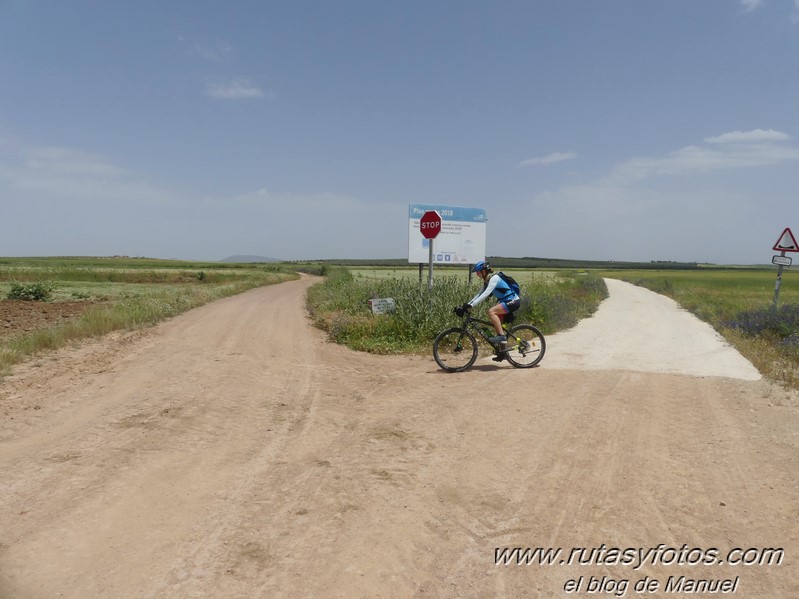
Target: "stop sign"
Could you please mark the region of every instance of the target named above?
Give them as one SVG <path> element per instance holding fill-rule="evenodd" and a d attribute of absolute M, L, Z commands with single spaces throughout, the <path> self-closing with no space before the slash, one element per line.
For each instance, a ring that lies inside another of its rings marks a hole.
<path fill-rule="evenodd" d="M 428 239 L 433 239 L 438 235 L 441 229 L 441 225 L 442 221 L 440 215 L 435 211 L 426 211 L 420 220 L 420 229 L 423 236 Z"/>

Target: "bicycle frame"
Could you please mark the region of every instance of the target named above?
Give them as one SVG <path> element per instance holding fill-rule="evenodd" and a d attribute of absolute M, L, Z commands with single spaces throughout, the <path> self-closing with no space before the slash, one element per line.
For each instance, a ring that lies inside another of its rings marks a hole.
<path fill-rule="evenodd" d="M 462 326 L 465 330 L 470 330 L 474 331 L 499 354 L 503 350 L 499 345 L 494 343 L 490 340 L 490 336 L 485 332 L 487 328 L 493 334 L 495 333 L 494 326 L 491 322 L 474 317 L 469 314 L 465 314 Z M 515 341 L 519 341 L 506 327 L 506 323 L 503 322 L 503 331 L 509 338 Z"/>
<path fill-rule="evenodd" d="M 506 342 L 491 342 L 496 330 L 491 322 L 473 316 L 469 313 L 461 313 L 461 325 L 444 329 L 437 335 L 433 343 L 433 356 L 438 365 L 444 370 L 450 372 L 461 372 L 471 367 L 478 357 L 480 349 L 480 339 L 493 350 L 496 356 L 493 361 L 499 362 L 506 360 L 513 366 L 519 368 L 530 368 L 536 366 L 543 358 L 546 347 L 546 342 L 542 333 L 534 325 L 523 323 L 509 328 L 510 323 L 504 321 L 502 328 Z"/>

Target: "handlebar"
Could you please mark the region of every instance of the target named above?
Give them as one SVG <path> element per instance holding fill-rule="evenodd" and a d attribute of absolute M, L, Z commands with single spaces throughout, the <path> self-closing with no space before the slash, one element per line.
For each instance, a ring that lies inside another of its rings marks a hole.
<path fill-rule="evenodd" d="M 457 316 L 461 317 L 471 314 L 472 306 L 467 303 L 465 303 L 460 306 L 454 307 L 453 311 Z"/>

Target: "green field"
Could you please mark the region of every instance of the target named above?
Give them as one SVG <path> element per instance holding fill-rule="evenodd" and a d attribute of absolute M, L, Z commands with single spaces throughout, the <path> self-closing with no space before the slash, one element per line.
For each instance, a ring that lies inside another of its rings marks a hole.
<path fill-rule="evenodd" d="M 731 269 L 717 270 L 669 271 L 598 271 L 601 276 L 621 279 L 645 287 L 673 298 L 685 308 L 711 324 L 732 318 L 739 312 L 770 306 L 774 298 L 774 291 L 777 273 L 775 269 Z M 787 268 L 783 274 L 778 303 L 799 303 L 799 273 L 791 273 Z"/>
<path fill-rule="evenodd" d="M 103 257 L 77 257 L 63 256 L 61 257 L 0 257 L 0 267 L 17 268 L 49 268 L 61 270 L 80 269 L 104 269 L 123 270 L 162 269 L 249 269 L 266 266 L 264 264 L 249 263 L 202 262 L 129 257 L 125 256 Z"/>
<path fill-rule="evenodd" d="M 5 301 L 0 306 L 5 325 L 0 335 L 0 375 L 7 373 L 10 366 L 44 351 L 61 347 L 69 342 L 118 330 L 129 330 L 147 326 L 208 302 L 256 287 L 277 283 L 297 277 L 295 269 L 273 264 L 238 264 L 170 261 L 132 258 L 0 258 L 0 299 L 28 299 L 41 296 L 52 306 L 51 312 L 58 312 L 59 304 L 69 302 L 78 306 L 79 315 L 49 324 L 36 317 L 36 310 L 28 310 L 24 303 Z"/>

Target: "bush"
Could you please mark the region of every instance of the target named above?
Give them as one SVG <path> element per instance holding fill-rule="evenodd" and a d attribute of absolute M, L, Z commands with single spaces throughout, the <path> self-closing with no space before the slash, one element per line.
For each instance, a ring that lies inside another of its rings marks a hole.
<path fill-rule="evenodd" d="M 574 275 L 568 274 L 566 278 L 555 283 L 549 282 L 536 282 L 523 291 L 523 303 L 520 313 L 524 321 L 529 321 L 537 325 L 545 333 L 552 333 L 573 327 L 582 319 L 593 314 L 602 300 L 608 297 L 607 287 L 603 279 L 595 275 Z"/>
<path fill-rule="evenodd" d="M 455 277 L 442 277 L 437 279 L 431 289 L 411 278 L 395 278 L 356 280 L 346 268 L 334 267 L 329 270 L 327 280 L 309 290 L 307 306 L 318 327 L 327 331 L 331 339 L 355 349 L 387 353 L 425 349 L 441 329 L 459 324 L 460 320 L 453 313 L 453 308 L 472 298 L 480 287 Z M 532 322 L 547 333 L 569 328 L 595 311 L 601 300 L 607 297 L 607 289 L 602 279 L 594 275 L 582 275 L 564 280 L 527 283 L 521 281 L 523 303 L 516 315 L 516 323 Z M 368 299 L 391 297 L 396 301 L 395 313 L 374 316 L 369 312 Z M 490 300 L 480 304 L 472 315 L 487 320 L 486 310 L 494 302 Z"/>
<path fill-rule="evenodd" d="M 787 345 L 794 345 L 799 337 L 799 304 L 784 304 L 777 309 L 771 308 L 763 308 L 739 313 L 733 320 L 723 323 L 728 327 L 753 336 L 761 336 L 778 338 Z"/>
<path fill-rule="evenodd" d="M 320 276 L 324 276 L 328 273 L 329 267 L 325 264 L 310 264 L 306 265 L 299 265 L 295 267 L 296 271 L 308 274 Z"/>
<path fill-rule="evenodd" d="M 8 299 L 32 301 L 47 301 L 51 298 L 55 285 L 53 282 L 37 282 L 24 284 L 16 282 L 11 285 L 11 289 L 7 295 Z"/>
<path fill-rule="evenodd" d="M 475 292 L 474 287 L 450 277 L 437 279 L 431 290 L 411 279 L 382 279 L 363 281 L 354 279 L 348 269 L 331 267 L 325 282 L 310 289 L 308 296 L 308 307 L 318 326 L 327 331 L 332 339 L 358 349 L 370 349 L 383 352 L 398 351 L 434 338 L 438 331 L 448 323 L 454 325 L 455 319 L 452 309 L 472 297 Z M 368 299 L 395 298 L 396 308 L 395 313 L 376 316 L 369 314 Z"/>

